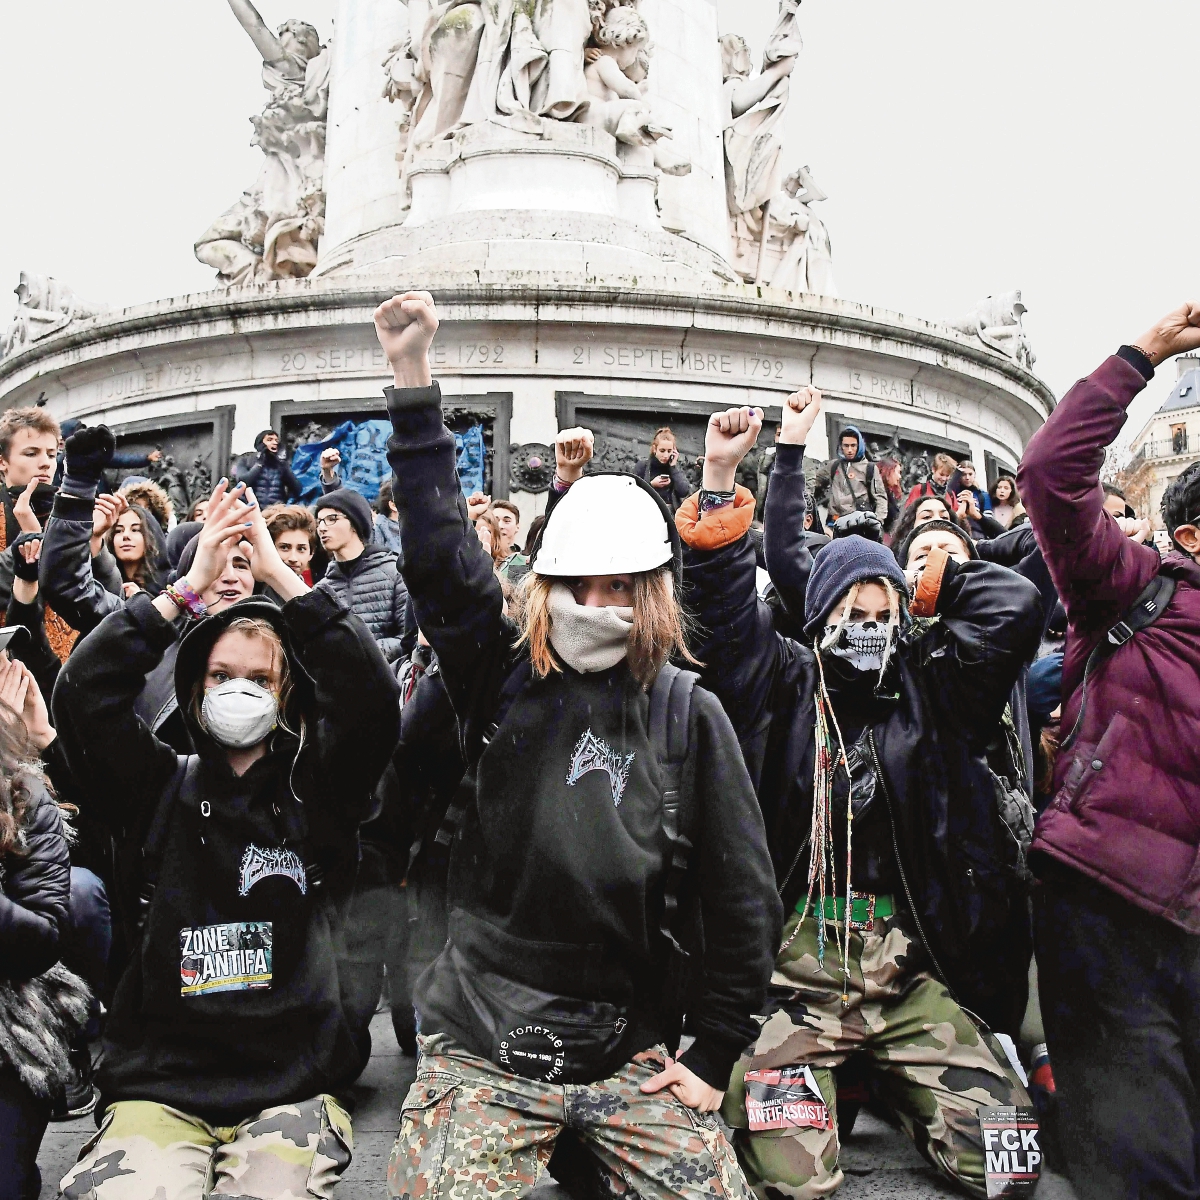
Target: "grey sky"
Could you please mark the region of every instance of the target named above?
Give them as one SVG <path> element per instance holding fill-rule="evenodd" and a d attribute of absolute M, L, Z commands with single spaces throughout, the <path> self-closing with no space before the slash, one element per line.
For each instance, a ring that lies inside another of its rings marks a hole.
<path fill-rule="evenodd" d="M 1134 6 L 1109 0 L 1010 0 L 1002 6 L 959 0 L 805 0 L 800 14 L 806 45 L 795 74 L 787 137 L 787 166 L 807 163 L 830 198 L 823 206 L 842 296 L 926 318 L 957 316 L 988 292 L 1023 288 L 1038 371 L 1058 392 L 1180 300 L 1200 294 L 1200 242 L 1189 227 L 1200 185 L 1200 157 L 1191 149 L 1195 47 L 1200 41 L 1200 6 L 1192 0 L 1145 0 Z M 260 156 L 249 144 L 249 116 L 262 107 L 257 55 L 222 0 L 127 0 L 109 6 L 64 1 L 7 5 L 0 51 L 0 103 L 6 119 L 0 217 L 0 296 L 6 296 L 22 268 L 58 276 L 85 297 L 121 306 L 207 288 L 213 273 L 192 258 L 193 239 L 255 178 Z M 758 58 L 775 14 L 774 0 L 718 0 L 722 32 L 742 32 Z M 300 16 L 330 35 L 336 0 L 260 0 L 269 24 Z M 1166 397 L 1171 369 L 1152 384 L 1135 420 Z"/>

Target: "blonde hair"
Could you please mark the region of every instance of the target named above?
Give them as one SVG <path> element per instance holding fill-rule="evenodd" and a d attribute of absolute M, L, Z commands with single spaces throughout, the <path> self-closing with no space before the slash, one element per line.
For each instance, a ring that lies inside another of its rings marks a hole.
<path fill-rule="evenodd" d="M 672 652 L 692 664 L 700 665 L 687 648 L 688 620 L 676 597 L 672 572 L 669 566 L 633 575 L 633 628 L 629 637 L 627 657 L 631 673 L 644 690 L 648 690 Z M 521 635 L 517 645 L 528 645 L 532 664 L 537 677 L 544 678 L 553 671 L 561 673 L 561 667 L 553 655 L 550 640 L 551 617 L 549 603 L 552 587 L 563 580 L 534 572 L 525 579 L 520 598 L 519 624 Z"/>

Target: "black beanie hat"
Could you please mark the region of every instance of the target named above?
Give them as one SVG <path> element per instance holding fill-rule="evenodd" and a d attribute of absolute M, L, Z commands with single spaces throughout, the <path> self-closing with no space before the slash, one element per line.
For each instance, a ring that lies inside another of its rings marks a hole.
<path fill-rule="evenodd" d="M 907 581 L 891 551 L 880 544 L 857 535 L 832 540 L 815 555 L 806 593 L 804 606 L 805 632 L 814 638 L 835 605 L 855 584 L 882 579 L 890 580 L 904 599 L 908 592 Z"/>
<path fill-rule="evenodd" d="M 254 440 L 254 450 L 259 452 L 262 448 L 263 441 L 269 434 L 274 434 L 278 437 L 278 432 L 272 428 L 267 428 L 259 433 Z"/>
<path fill-rule="evenodd" d="M 319 497 L 314 507 L 317 513 L 325 509 L 333 509 L 345 515 L 350 521 L 364 544 L 370 542 L 373 525 L 373 514 L 369 502 L 358 492 L 349 488 L 343 487 Z"/>
<path fill-rule="evenodd" d="M 906 567 L 910 548 L 917 535 L 936 530 L 948 531 L 956 535 L 965 543 L 969 559 L 977 559 L 979 555 L 973 539 L 959 526 L 945 519 L 937 518 L 917 524 L 899 547 L 894 549 L 895 557 L 902 570 Z"/>

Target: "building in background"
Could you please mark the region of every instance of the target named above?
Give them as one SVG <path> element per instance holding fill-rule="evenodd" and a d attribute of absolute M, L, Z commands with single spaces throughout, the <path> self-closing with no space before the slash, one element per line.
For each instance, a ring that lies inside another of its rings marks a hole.
<path fill-rule="evenodd" d="M 1200 357 L 1183 356 L 1178 359 L 1178 378 L 1168 397 L 1130 443 L 1131 457 L 1118 474 L 1118 481 L 1140 517 L 1151 517 L 1157 529 L 1162 525 L 1160 512 L 1162 497 L 1169 484 L 1200 457 Z"/>

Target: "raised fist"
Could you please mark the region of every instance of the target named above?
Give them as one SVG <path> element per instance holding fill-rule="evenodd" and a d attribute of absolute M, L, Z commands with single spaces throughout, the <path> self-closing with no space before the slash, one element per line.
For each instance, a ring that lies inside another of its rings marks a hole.
<path fill-rule="evenodd" d="M 393 369 L 395 384 L 399 389 L 429 386 L 431 377 L 428 360 L 428 351 L 439 324 L 432 295 L 424 291 L 411 291 L 387 300 L 375 310 L 374 321 L 378 339 Z"/>
<path fill-rule="evenodd" d="M 762 427 L 763 409 L 742 407 L 713 413 L 710 417 L 706 431 L 703 487 L 709 490 L 728 491 L 733 488 L 736 468 L 755 445 Z"/>
<path fill-rule="evenodd" d="M 1186 302 L 1164 317 L 1132 344 L 1143 352 L 1155 366 L 1173 355 L 1190 352 L 1200 347 L 1200 303 Z"/>
<path fill-rule="evenodd" d="M 115 446 L 115 437 L 105 424 L 92 427 L 86 426 L 77 430 L 66 439 L 64 446 L 66 462 L 65 474 L 75 481 L 94 484 L 99 481 L 104 470 L 110 465 Z"/>
<path fill-rule="evenodd" d="M 813 386 L 806 386 L 788 396 L 782 407 L 782 417 L 779 441 L 783 444 L 803 445 L 807 438 L 821 410 L 822 393 Z"/>
<path fill-rule="evenodd" d="M 556 469 L 559 479 L 567 483 L 572 483 L 580 478 L 587 463 L 592 459 L 594 452 L 594 436 L 591 430 L 579 426 L 560 431 L 555 440 Z"/>

